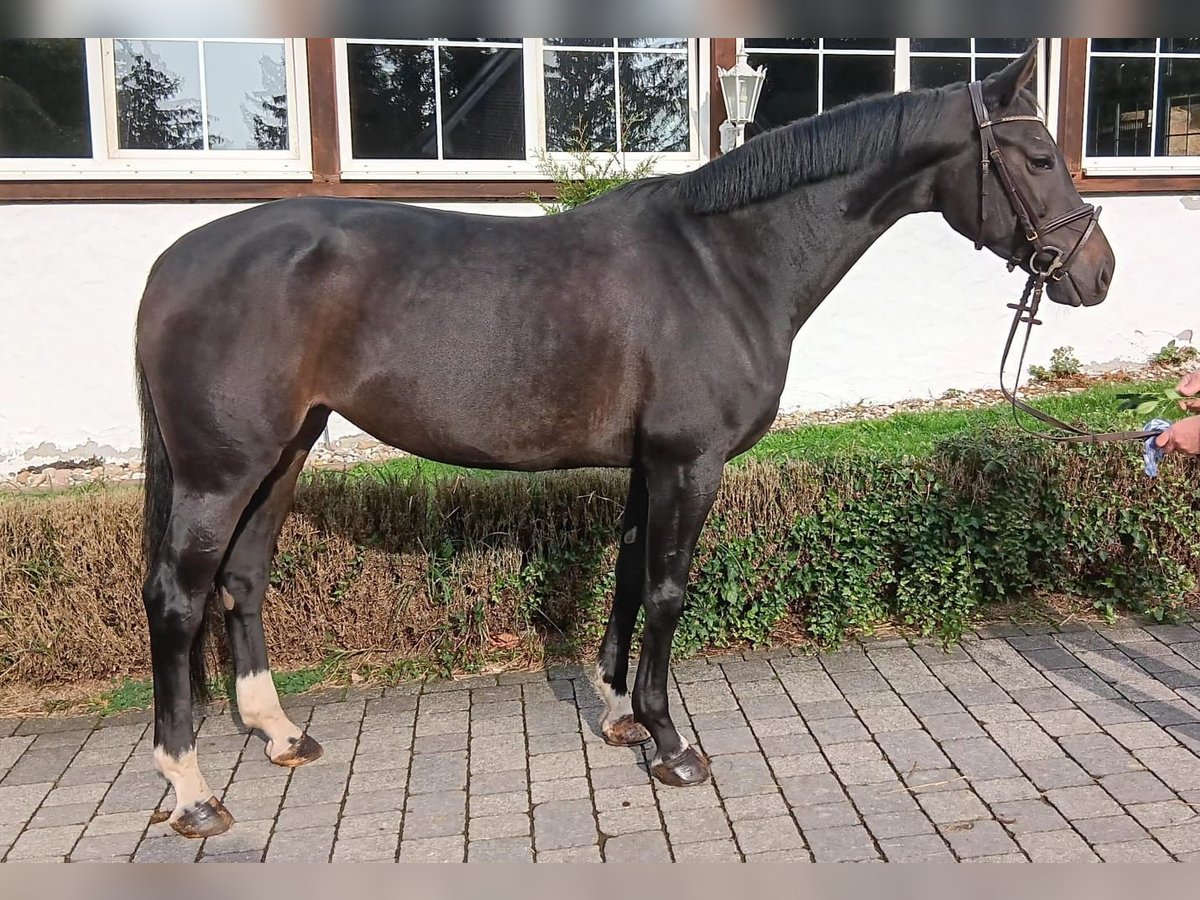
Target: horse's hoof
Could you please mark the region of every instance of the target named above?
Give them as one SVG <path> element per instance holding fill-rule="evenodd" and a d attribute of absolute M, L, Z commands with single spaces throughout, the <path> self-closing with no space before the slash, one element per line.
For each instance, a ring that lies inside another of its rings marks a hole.
<path fill-rule="evenodd" d="M 306 733 L 297 738 L 289 741 L 287 748 L 281 753 L 275 756 L 270 756 L 270 744 L 267 748 L 268 757 L 273 764 L 283 767 L 294 768 L 315 761 L 323 756 L 324 751 L 321 745 Z"/>
<path fill-rule="evenodd" d="M 671 758 L 667 759 L 656 758 L 651 767 L 651 773 L 661 782 L 672 787 L 682 787 L 698 785 L 708 781 L 711 776 L 711 769 L 707 756 L 690 745 Z"/>
<path fill-rule="evenodd" d="M 608 745 L 619 747 L 636 747 L 649 741 L 651 737 L 647 729 L 635 721 L 634 715 L 626 715 L 612 722 L 604 722 L 601 727 L 602 737 Z"/>
<path fill-rule="evenodd" d="M 214 836 L 227 832 L 235 820 L 223 804 L 214 796 L 203 802 L 198 802 L 190 806 L 177 818 L 170 822 L 172 828 L 183 837 L 196 839 Z"/>

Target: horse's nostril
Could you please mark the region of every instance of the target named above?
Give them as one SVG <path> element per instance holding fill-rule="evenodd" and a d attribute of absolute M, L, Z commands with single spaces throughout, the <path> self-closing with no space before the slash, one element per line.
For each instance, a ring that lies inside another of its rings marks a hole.
<path fill-rule="evenodd" d="M 1097 281 L 1098 288 L 1102 291 L 1107 291 L 1111 281 L 1112 274 L 1112 270 L 1110 266 L 1105 264 L 1100 271 Z"/>

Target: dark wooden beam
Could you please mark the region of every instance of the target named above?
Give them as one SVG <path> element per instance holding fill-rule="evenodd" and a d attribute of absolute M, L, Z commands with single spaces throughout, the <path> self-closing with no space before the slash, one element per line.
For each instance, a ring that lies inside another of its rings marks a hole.
<path fill-rule="evenodd" d="M 1087 39 L 1064 38 L 1061 65 L 1061 89 L 1059 115 L 1059 144 L 1072 176 L 1078 178 L 1082 171 L 1084 121 L 1086 116 L 1085 101 L 1085 90 L 1087 67 Z"/>
<path fill-rule="evenodd" d="M 333 38 L 310 38 L 306 40 L 307 56 L 308 91 L 312 140 L 312 158 L 314 181 L 321 183 L 335 183 L 341 181 L 341 167 L 337 109 L 338 109 L 335 67 L 335 47 Z"/>

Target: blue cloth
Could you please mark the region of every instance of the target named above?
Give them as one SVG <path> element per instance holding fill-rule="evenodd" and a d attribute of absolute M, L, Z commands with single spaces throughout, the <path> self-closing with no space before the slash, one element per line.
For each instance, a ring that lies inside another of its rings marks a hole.
<path fill-rule="evenodd" d="M 1143 430 L 1155 432 L 1155 435 L 1146 440 L 1143 453 L 1146 475 L 1152 478 L 1157 477 L 1159 464 L 1165 455 L 1165 451 L 1156 445 L 1158 435 L 1170 428 L 1172 424 L 1170 420 L 1155 419 L 1146 424 Z"/>

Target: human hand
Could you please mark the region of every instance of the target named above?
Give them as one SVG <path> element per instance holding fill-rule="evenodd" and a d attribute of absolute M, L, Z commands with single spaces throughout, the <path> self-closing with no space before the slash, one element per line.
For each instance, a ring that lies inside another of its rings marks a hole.
<path fill-rule="evenodd" d="M 1185 398 L 1179 401 L 1180 408 L 1186 412 L 1200 412 L 1200 398 L 1195 397 L 1200 391 L 1200 370 L 1189 374 L 1180 380 L 1176 388 L 1177 392 Z"/>
<path fill-rule="evenodd" d="M 1160 434 L 1156 440 L 1156 446 L 1168 452 L 1175 452 L 1195 456 L 1200 456 L 1200 417 L 1191 417 L 1178 422 L 1166 431 Z"/>

